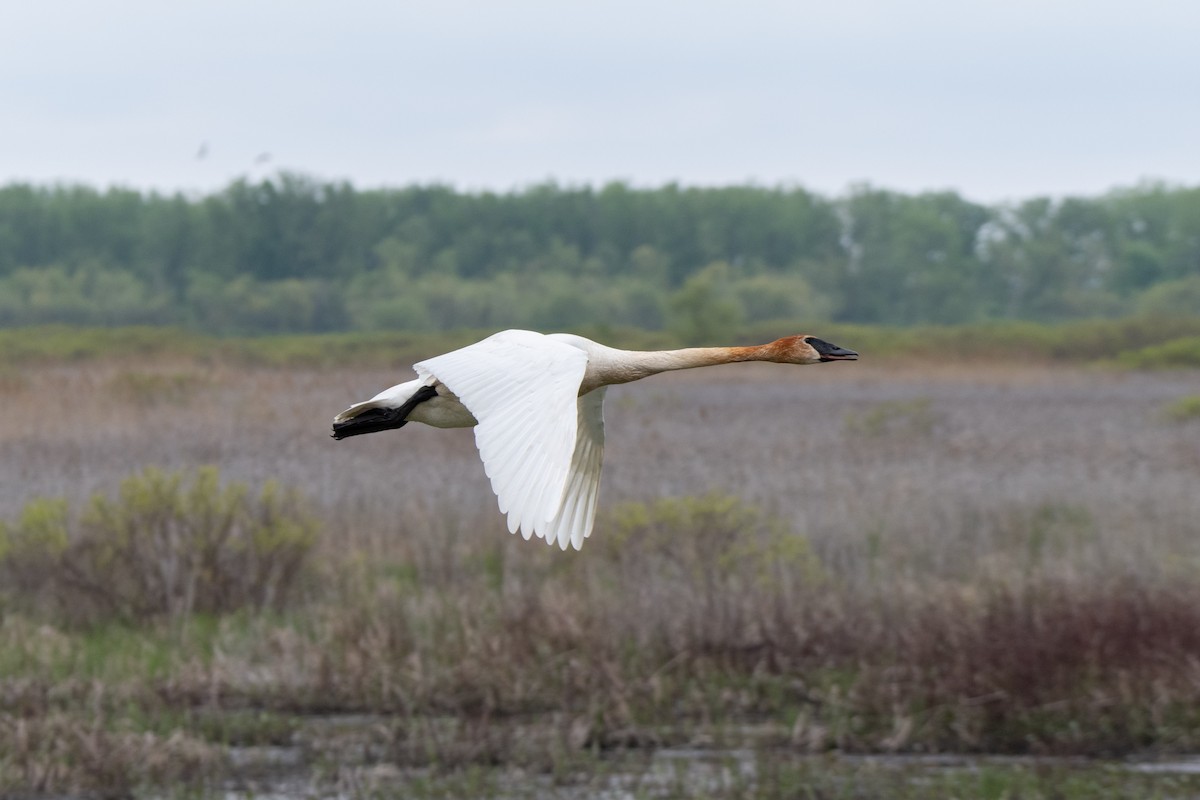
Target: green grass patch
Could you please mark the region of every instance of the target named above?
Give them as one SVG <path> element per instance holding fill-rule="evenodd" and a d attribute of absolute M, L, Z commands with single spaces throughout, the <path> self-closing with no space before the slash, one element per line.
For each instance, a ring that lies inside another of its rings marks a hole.
<path fill-rule="evenodd" d="M 1121 366 L 1138 369 L 1167 369 L 1200 367 L 1200 334 L 1170 339 L 1165 342 L 1154 344 L 1115 354 L 1116 362 Z"/>
<path fill-rule="evenodd" d="M 1112 363 L 1135 368 L 1200 367 L 1200 318 L 1153 319 L 1145 316 L 1112 320 L 1089 320 L 1054 324 L 1010 321 L 951 326 L 888 327 L 824 323 L 801 325 L 794 320 L 748 323 L 727 342 L 705 342 L 713 345 L 758 343 L 794 333 L 812 333 L 863 353 L 863 359 L 981 360 L 1019 362 Z M 0 367 L 38 363 L 75 363 L 107 359 L 185 359 L 200 363 L 229 363 L 276 367 L 363 365 L 398 366 L 477 341 L 495 331 L 468 330 L 446 333 L 357 332 L 231 337 L 218 337 L 177 328 L 147 327 L 90 328 L 55 325 L 0 330 Z M 668 332 L 604 327 L 581 328 L 577 332 L 614 346 L 630 349 L 663 349 L 683 346 L 683 341 Z"/>
<path fill-rule="evenodd" d="M 1163 411 L 1165 417 L 1169 420 L 1175 422 L 1188 422 L 1200 420 L 1200 395 L 1193 395 L 1180 398 L 1168 404 Z"/>

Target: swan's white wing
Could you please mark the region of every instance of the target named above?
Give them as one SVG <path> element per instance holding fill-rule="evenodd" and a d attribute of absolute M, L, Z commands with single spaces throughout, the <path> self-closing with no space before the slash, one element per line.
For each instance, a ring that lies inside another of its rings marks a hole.
<path fill-rule="evenodd" d="M 583 540 L 590 535 L 595 517 L 602 465 L 604 440 L 603 403 L 606 387 L 601 387 L 577 399 L 578 422 L 575 446 L 568 479 L 558 515 L 545 527 L 544 536 L 548 544 L 556 542 L 565 551 L 569 542 L 577 551 L 581 548 Z"/>
<path fill-rule="evenodd" d="M 507 514 L 510 533 L 520 529 L 526 539 L 535 532 L 544 536 L 550 522 L 557 517 L 568 480 L 577 438 L 577 395 L 589 360 L 583 350 L 529 331 L 504 331 L 468 347 L 415 364 L 415 369 L 422 378 L 432 376 L 449 388 L 477 420 L 475 440 L 502 513 Z"/>

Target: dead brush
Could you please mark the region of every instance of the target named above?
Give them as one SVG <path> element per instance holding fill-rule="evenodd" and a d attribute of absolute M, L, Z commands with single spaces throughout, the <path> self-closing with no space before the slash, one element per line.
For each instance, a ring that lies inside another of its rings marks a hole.
<path fill-rule="evenodd" d="M 207 681 L 231 696 L 258 697 L 289 711 L 368 710 L 396 713 L 411 721 L 426 717 L 456 717 L 477 744 L 441 742 L 439 753 L 497 753 L 492 733 L 531 715 L 548 714 L 586 726 L 585 741 L 664 740 L 677 725 L 768 718 L 793 729 L 792 739 L 807 748 L 1097 753 L 1118 751 L 1139 742 L 1190 742 L 1200 728 L 1194 665 L 1200 662 L 1200 595 L 1185 582 L 1148 582 L 1133 572 L 1100 585 L 1048 567 L 972 584 L 883 578 L 869 591 L 828 571 L 797 535 L 740 500 L 712 495 L 618 508 L 609 538 L 577 559 L 535 548 L 530 558 L 480 559 L 450 575 L 415 568 L 356 581 L 297 632 L 258 628 L 220 641 L 220 671 Z"/>
<path fill-rule="evenodd" d="M 937 423 L 937 416 L 932 407 L 932 399 L 928 397 L 919 397 L 914 399 L 881 401 L 861 410 L 847 412 L 844 421 L 846 431 L 853 436 L 872 438 L 883 438 L 887 437 L 910 440 L 928 439 L 933 433 Z"/>
<path fill-rule="evenodd" d="M 1200 662 L 1200 592 L 1188 583 L 1145 585 L 1133 579 L 1116 577 L 1106 587 L 1044 577 L 1027 583 L 989 587 L 981 597 L 940 595 L 895 604 L 877 641 L 857 641 L 861 653 L 856 679 L 845 703 L 862 721 L 909 717 L 913 724 L 896 747 L 934 750 L 1109 754 L 1124 752 L 1138 743 L 1170 742 L 1172 747 L 1195 747 L 1200 726 L 1196 664 Z M 885 744 L 880 726 L 871 725 L 837 744 L 869 750 Z"/>
<path fill-rule="evenodd" d="M 198 373 L 180 371 L 164 372 L 137 370 L 123 370 L 109 378 L 105 390 L 117 399 L 139 407 L 147 407 L 162 404 L 178 407 L 199 393 L 212 387 L 212 380 Z"/>
<path fill-rule="evenodd" d="M 672 649 L 700 653 L 759 648 L 774 635 L 763 626 L 770 617 L 761 612 L 779 602 L 799 602 L 809 589 L 823 583 L 828 577 L 805 537 L 738 498 L 716 492 L 698 497 L 668 498 L 651 504 L 629 503 L 613 510 L 606 538 L 599 541 L 591 559 L 578 565 L 590 588 L 590 603 L 603 610 L 602 615 L 646 643 L 655 638 Z"/>
<path fill-rule="evenodd" d="M 805 540 L 741 501 L 720 494 L 626 507 L 618 511 L 622 532 L 584 558 L 565 560 L 557 552 L 509 563 L 477 560 L 474 573 L 459 572 L 451 578 L 418 569 L 371 577 L 370 565 L 345 561 L 337 568 L 362 578 L 343 582 L 346 592 L 311 616 L 306 636 L 253 633 L 219 645 L 222 692 L 244 694 L 253 688 L 239 685 L 242 676 L 264 676 L 263 670 L 288 665 L 289 674 L 265 678 L 267 684 L 292 686 L 285 701 L 294 710 L 331 707 L 496 719 L 547 712 L 586 717 L 603 740 L 603 732 L 650 724 L 671 706 L 701 714 L 725 701 L 690 696 L 708 678 L 720 686 L 757 671 L 778 675 L 807 653 L 831 654 L 833 647 L 820 639 L 823 623 L 833 627 L 829 604 L 816 601 L 825 578 Z M 771 699 L 751 693 L 730 701 L 728 711 L 764 707 Z"/>
<path fill-rule="evenodd" d="M 135 790 L 150 785 L 160 786 L 184 782 L 194 786 L 219 774 L 225 758 L 219 749 L 178 732 L 165 737 L 153 734 L 110 729 L 99 719 L 84 721 L 73 715 L 54 713 L 32 718 L 0 714 L 0 792 L 93 793 L 105 796 L 131 796 Z"/>

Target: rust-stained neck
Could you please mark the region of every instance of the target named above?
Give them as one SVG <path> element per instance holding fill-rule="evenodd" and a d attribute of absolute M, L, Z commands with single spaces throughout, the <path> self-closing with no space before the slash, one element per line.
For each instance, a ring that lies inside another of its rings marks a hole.
<path fill-rule="evenodd" d="M 801 364 L 816 363 L 821 357 L 805 340 L 806 336 L 789 336 L 764 345 L 724 347 L 706 347 L 661 351 L 630 351 L 611 348 L 575 336 L 572 343 L 585 349 L 589 356 L 589 366 L 579 393 L 584 394 L 600 386 L 631 382 L 659 373 L 739 362 L 758 361 Z"/>

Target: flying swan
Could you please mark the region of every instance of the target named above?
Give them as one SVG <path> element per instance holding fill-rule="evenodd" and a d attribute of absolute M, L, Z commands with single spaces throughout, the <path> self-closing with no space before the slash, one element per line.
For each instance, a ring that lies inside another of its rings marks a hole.
<path fill-rule="evenodd" d="M 596 511 L 604 441 L 603 402 L 606 386 L 639 380 L 661 372 L 747 361 L 801 364 L 858 359 L 858 354 L 809 335 L 789 336 L 761 346 L 693 348 L 667 351 L 629 351 L 611 348 L 574 334 L 505 330 L 467 347 L 414 364 L 418 378 L 392 387 L 336 415 L 331 434 L 336 439 L 398 428 L 413 420 L 440 428 L 475 427 L 475 440 L 501 512 L 507 515 L 508 531 L 541 537 L 565 550 L 569 542 L 577 551 L 591 532 Z"/>

